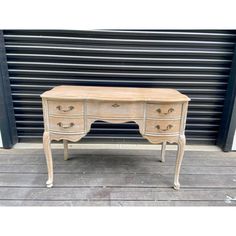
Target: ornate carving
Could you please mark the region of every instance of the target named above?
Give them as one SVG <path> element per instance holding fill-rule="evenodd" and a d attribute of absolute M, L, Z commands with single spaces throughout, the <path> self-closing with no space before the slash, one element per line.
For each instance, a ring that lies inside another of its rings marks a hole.
<path fill-rule="evenodd" d="M 65 140 L 73 142 L 77 142 L 86 135 L 86 133 L 80 134 L 74 134 L 76 135 L 72 134 L 74 135 L 70 134 L 59 134 L 51 133 L 50 137 L 51 141 L 54 140 L 56 141 Z"/>
<path fill-rule="evenodd" d="M 164 142 L 173 143 L 178 143 L 178 136 L 155 136 L 147 135 L 143 135 L 143 137 L 149 141 L 151 143 L 155 144 L 159 144 Z"/>
<path fill-rule="evenodd" d="M 52 90 L 48 91 L 41 95 L 43 99 L 43 106 L 45 130 L 43 137 L 43 143 L 47 163 L 48 173 L 47 187 L 52 187 L 53 183 L 53 164 L 50 144 L 51 140 L 63 140 L 64 144 L 64 159 L 68 160 L 68 141 L 77 142 L 82 138 L 90 131 L 92 123 L 97 120 L 100 120 L 111 123 L 118 123 L 135 122 L 139 127 L 140 134 L 151 143 L 156 144 L 163 143 L 161 156 L 164 163 L 165 159 L 165 153 L 166 143 L 178 143 L 178 154 L 176 160 L 176 168 L 174 184 L 174 189 L 180 189 L 179 176 L 181 164 L 183 157 L 185 142 L 184 130 L 189 98 L 181 94 L 175 90 L 155 89 L 143 89 L 139 88 L 135 89 L 123 88 L 109 88 L 93 87 L 91 94 L 91 87 L 67 86 L 58 86 Z"/>

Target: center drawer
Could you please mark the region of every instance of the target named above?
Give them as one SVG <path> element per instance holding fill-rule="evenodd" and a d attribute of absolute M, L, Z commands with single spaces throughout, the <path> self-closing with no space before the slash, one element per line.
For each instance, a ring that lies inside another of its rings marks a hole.
<path fill-rule="evenodd" d="M 138 118 L 142 118 L 144 115 L 144 106 L 142 102 L 115 102 L 117 101 L 111 102 L 110 101 L 106 102 L 95 101 L 91 102 L 87 102 L 87 115 L 96 117 L 111 118 L 131 118 L 133 117 Z"/>
<path fill-rule="evenodd" d="M 49 117 L 49 127 L 50 131 L 60 132 L 65 133 L 72 133 L 77 132 L 75 133 L 80 133 L 84 132 L 84 127 L 85 127 L 83 118 L 73 118 L 55 117 Z"/>

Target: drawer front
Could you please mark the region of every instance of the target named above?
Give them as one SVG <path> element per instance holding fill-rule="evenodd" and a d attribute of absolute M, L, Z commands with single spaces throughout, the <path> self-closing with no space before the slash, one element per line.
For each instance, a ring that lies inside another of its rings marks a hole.
<path fill-rule="evenodd" d="M 182 108 L 182 104 L 180 103 L 168 103 L 160 104 L 162 103 L 158 103 L 154 104 L 147 104 L 146 110 L 147 116 L 147 118 L 160 118 L 164 119 L 173 118 L 179 118 L 181 115 Z"/>
<path fill-rule="evenodd" d="M 54 117 L 49 117 L 49 127 L 50 131 L 53 131 L 65 133 L 79 133 L 84 132 L 84 127 L 85 127 L 84 123 L 84 119 L 80 118 L 72 118 Z"/>
<path fill-rule="evenodd" d="M 83 114 L 84 109 L 83 106 L 83 102 L 81 101 L 62 101 L 58 100 L 60 101 L 48 101 L 48 107 L 49 115 L 64 115 L 62 116 L 69 115 L 79 115 Z"/>
<path fill-rule="evenodd" d="M 146 120 L 145 133 L 160 134 L 178 134 L 180 131 L 180 124 L 181 120 L 152 120 L 148 119 Z"/>
<path fill-rule="evenodd" d="M 95 101 L 93 102 L 88 102 L 87 105 L 87 115 L 96 117 L 111 118 L 126 118 L 137 117 L 142 118 L 144 115 L 144 106 L 142 102 L 103 102 Z"/>

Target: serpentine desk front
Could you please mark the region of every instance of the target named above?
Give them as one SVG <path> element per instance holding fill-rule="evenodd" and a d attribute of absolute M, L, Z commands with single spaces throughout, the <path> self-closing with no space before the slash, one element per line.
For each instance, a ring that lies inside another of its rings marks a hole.
<path fill-rule="evenodd" d="M 43 104 L 44 124 L 43 144 L 48 168 L 48 174 L 47 187 L 53 187 L 53 164 L 50 144 L 52 140 L 63 140 L 64 144 L 64 159 L 68 160 L 68 141 L 77 142 L 88 133 L 93 122 L 97 120 L 100 120 L 112 123 L 122 123 L 132 121 L 138 124 L 141 135 L 152 143 L 157 144 L 162 143 L 162 161 L 164 161 L 166 143 L 177 143 L 178 147 L 175 172 L 174 185 L 175 190 L 180 188 L 179 179 L 180 168 L 184 153 L 185 143 L 185 133 L 184 135 L 188 103 L 190 100 L 188 97 L 173 89 L 141 88 L 111 87 L 70 86 L 58 86 L 50 90 L 45 92 L 41 95 Z"/>

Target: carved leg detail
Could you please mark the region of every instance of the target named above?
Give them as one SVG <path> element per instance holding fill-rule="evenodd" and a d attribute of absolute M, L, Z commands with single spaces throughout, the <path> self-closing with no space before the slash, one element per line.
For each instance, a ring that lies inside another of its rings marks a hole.
<path fill-rule="evenodd" d="M 67 140 L 63 140 L 64 148 L 64 160 L 68 160 L 68 141 Z"/>
<path fill-rule="evenodd" d="M 51 141 L 50 139 L 49 132 L 44 132 L 43 137 L 43 142 L 44 150 L 46 158 L 48 173 L 48 179 L 46 183 L 47 187 L 49 187 L 49 188 L 53 186 L 53 165 L 51 149 L 50 143 Z"/>
<path fill-rule="evenodd" d="M 176 161 L 175 175 L 174 182 L 174 189 L 179 190 L 180 188 L 179 177 L 181 165 L 183 158 L 185 146 L 186 140 L 184 135 L 180 136 L 178 143 L 178 149 Z"/>
<path fill-rule="evenodd" d="M 166 142 L 163 142 L 162 144 L 161 157 L 161 162 L 165 162 L 165 156 L 166 146 Z"/>

